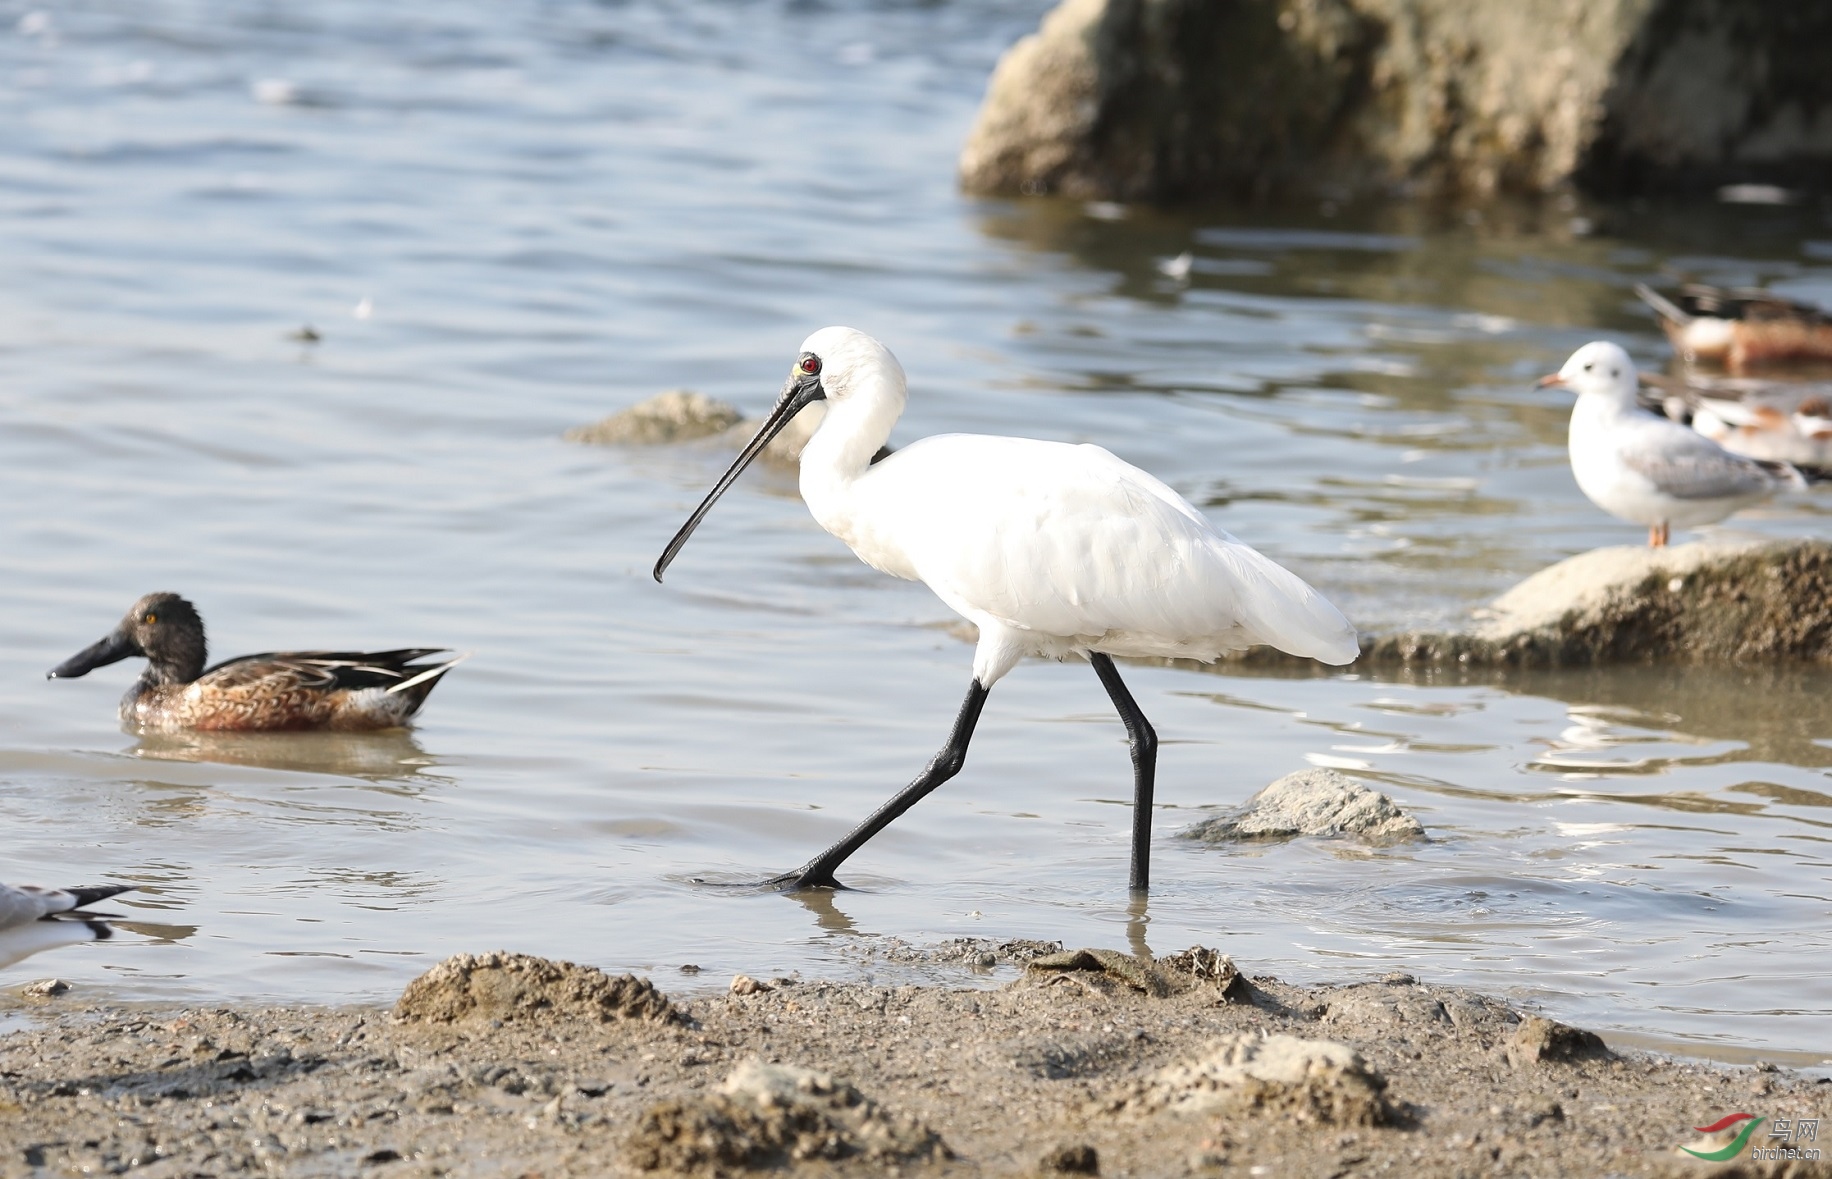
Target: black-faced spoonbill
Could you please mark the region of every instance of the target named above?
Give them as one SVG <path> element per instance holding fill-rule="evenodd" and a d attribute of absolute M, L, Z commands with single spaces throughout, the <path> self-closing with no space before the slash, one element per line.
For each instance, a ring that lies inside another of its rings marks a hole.
<path fill-rule="evenodd" d="M 39 951 L 70 944 L 110 938 L 113 932 L 104 915 L 88 912 L 86 907 L 128 890 L 133 886 L 105 886 L 52 889 L 35 886 L 0 884 L 0 968 L 8 967 Z"/>
<path fill-rule="evenodd" d="M 1805 489 L 1805 480 L 1798 471 L 1784 463 L 1767 463 L 1733 454 L 1696 431 L 1642 408 L 1637 402 L 1637 370 L 1625 350 L 1613 343 L 1595 340 L 1576 351 L 1557 373 L 1541 379 L 1540 387 L 1563 387 L 1578 394 L 1569 425 L 1569 456 L 1576 483 L 1594 504 L 1619 518 L 1648 527 L 1650 547 L 1666 546 L 1672 526 L 1688 527 L 1717 522 L 1784 489 Z"/>
<path fill-rule="evenodd" d="M 1167 485 L 1096 446 L 955 433 L 925 438 L 872 464 L 906 404 L 906 377 L 896 358 L 878 341 L 852 328 L 828 327 L 809 336 L 769 417 L 664 550 L 653 571 L 657 582 L 711 507 L 777 432 L 810 402 L 826 401 L 826 415 L 800 457 L 800 491 L 817 522 L 878 571 L 926 583 L 945 603 L 979 628 L 972 681 L 946 744 L 915 780 L 834 845 L 798 870 L 768 883 L 788 887 L 839 887 L 834 872 L 848 857 L 920 799 L 959 772 L 989 689 L 1025 655 L 1086 654 L 1128 730 L 1135 783 L 1130 887 L 1146 890 L 1157 737 L 1112 664 L 1112 656 L 1212 659 L 1260 643 L 1339 666 L 1358 656 L 1357 631 L 1330 603 L 1302 580 L 1214 526 Z"/>

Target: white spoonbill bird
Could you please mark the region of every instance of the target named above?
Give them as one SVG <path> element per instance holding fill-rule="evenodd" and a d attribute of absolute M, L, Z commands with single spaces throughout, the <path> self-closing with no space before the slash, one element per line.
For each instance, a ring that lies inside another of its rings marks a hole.
<path fill-rule="evenodd" d="M 663 551 L 653 571 L 657 582 L 711 507 L 770 440 L 807 404 L 825 401 L 825 416 L 800 457 L 800 492 L 817 522 L 878 571 L 926 583 L 944 602 L 979 628 L 972 681 L 946 743 L 919 776 L 840 841 L 798 870 L 768 882 L 782 887 L 839 887 L 835 870 L 874 835 L 959 771 L 990 688 L 1025 656 L 1086 653 L 1128 731 L 1134 770 L 1131 888 L 1146 890 L 1157 737 L 1113 666 L 1112 656 L 1210 659 L 1260 643 L 1339 666 L 1358 657 L 1357 632 L 1336 608 L 1301 579 L 1220 530 L 1167 485 L 1098 447 L 1007 437 L 952 434 L 923 439 L 872 464 L 906 405 L 906 377 L 895 356 L 877 340 L 852 328 L 828 327 L 807 337 L 770 416 Z"/>
<path fill-rule="evenodd" d="M 1579 489 L 1598 507 L 1622 519 L 1649 527 L 1650 547 L 1667 545 L 1671 526 L 1690 527 L 1717 522 L 1784 489 L 1805 489 L 1806 483 L 1799 471 L 1784 463 L 1764 462 L 1734 454 L 1692 429 L 1641 407 L 1637 402 L 1638 374 L 1626 350 L 1609 341 L 1594 341 L 1577 350 L 1557 373 L 1540 379 L 1540 387 L 1563 387 L 1578 394 L 1569 425 L 1569 456 Z"/>
<path fill-rule="evenodd" d="M 105 915 L 87 911 L 87 907 L 132 888 L 118 885 L 52 889 L 35 886 L 0 884 L 0 968 L 8 967 L 40 951 L 65 945 L 110 938 L 113 934 Z"/>

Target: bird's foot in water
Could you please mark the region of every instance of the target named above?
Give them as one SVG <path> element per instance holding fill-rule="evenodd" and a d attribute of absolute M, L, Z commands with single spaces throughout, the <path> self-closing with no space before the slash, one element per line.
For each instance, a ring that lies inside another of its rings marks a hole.
<path fill-rule="evenodd" d="M 835 877 L 832 870 L 815 861 L 791 872 L 774 877 L 761 882 L 762 887 L 788 892 L 820 888 L 839 890 L 846 888 Z"/>

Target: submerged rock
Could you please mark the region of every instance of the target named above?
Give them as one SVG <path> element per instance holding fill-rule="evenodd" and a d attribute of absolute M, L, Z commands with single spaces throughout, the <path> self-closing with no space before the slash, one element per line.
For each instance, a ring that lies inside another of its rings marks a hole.
<path fill-rule="evenodd" d="M 1824 47 L 1832 38 L 1832 11 L 1823 6 L 1718 4 L 1708 0 L 1064 0 L 1000 61 L 959 163 L 963 186 L 979 193 L 1058 193 L 1082 199 L 1149 200 L 1288 192 L 1338 199 L 1356 194 L 1546 192 L 1576 181 L 1597 190 L 1705 187 L 1757 180 L 1775 183 L 1823 182 L 1832 166 L 1832 90 L 1822 84 Z"/>
<path fill-rule="evenodd" d="M 670 390 L 612 414 L 598 422 L 566 431 L 565 440 L 594 445 L 664 445 L 703 439 L 717 439 L 730 444 L 734 452 L 751 439 L 762 424 L 762 419 L 746 419 L 737 407 L 693 390 Z M 760 458 L 791 467 L 799 462 L 801 452 L 824 417 L 825 405 L 817 401 L 800 411 L 765 448 Z"/>
<path fill-rule="evenodd" d="M 1153 1111 L 1203 1114 L 1244 1109 L 1263 1109 L 1326 1124 L 1385 1125 L 1394 1119 L 1383 1093 L 1386 1083 L 1351 1046 L 1337 1041 L 1301 1038 L 1283 1034 L 1264 1036 L 1241 1032 L 1216 1041 L 1197 1059 L 1162 1069 L 1150 1077 L 1127 1104 Z"/>
<path fill-rule="evenodd" d="M 1184 837 L 1213 843 L 1290 838 L 1300 836 L 1352 836 L 1370 844 L 1385 845 L 1425 837 L 1421 823 L 1395 806 L 1391 799 L 1330 769 L 1309 769 L 1288 774 L 1252 796 L 1238 813 L 1201 822 L 1183 832 Z"/>
<path fill-rule="evenodd" d="M 937 1133 L 913 1118 L 892 1114 L 848 1083 L 828 1073 L 752 1059 L 737 1066 L 714 1095 L 663 1101 L 646 1109 L 625 1145 L 626 1157 L 637 1169 L 673 1173 L 722 1173 L 728 1169 L 773 1169 L 800 1162 L 856 1159 L 881 1164 L 949 1158 L 951 1154 Z"/>
<path fill-rule="evenodd" d="M 598 422 L 568 430 L 564 436 L 569 441 L 600 445 L 659 445 L 707 437 L 728 431 L 743 420 L 743 414 L 734 406 L 693 390 L 679 389 L 664 392 L 606 417 Z"/>
<path fill-rule="evenodd" d="M 1832 661 L 1832 545 L 1816 540 L 1776 540 L 1746 536 L 1722 536 L 1662 549 L 1628 545 L 1595 550 L 1564 560 L 1528 578 L 1477 614 L 1476 625 L 1467 632 L 1405 634 L 1377 639 L 1362 653 L 1361 662 L 1454 663 L 1465 665 L 1558 666 L 1638 662 L 1750 662 L 1782 659 Z"/>
<path fill-rule="evenodd" d="M 604 1022 L 639 1020 L 670 1024 L 686 1022 L 681 1012 L 647 980 L 630 975 L 609 976 L 598 968 L 499 951 L 476 955 L 461 954 L 448 958 L 409 984 L 395 1007 L 395 1018 L 405 1022 L 450 1023 L 471 1020 L 542 1023 L 570 1019 Z"/>

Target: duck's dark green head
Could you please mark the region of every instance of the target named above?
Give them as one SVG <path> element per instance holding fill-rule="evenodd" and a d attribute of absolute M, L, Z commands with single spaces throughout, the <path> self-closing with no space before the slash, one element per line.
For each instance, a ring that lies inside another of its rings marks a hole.
<path fill-rule="evenodd" d="M 160 683 L 187 683 L 199 677 L 206 661 L 206 642 L 203 622 L 193 605 L 176 593 L 158 592 L 139 598 L 112 633 L 49 671 L 46 678 L 74 678 L 129 657 L 142 656 L 149 660 L 149 673 Z"/>

